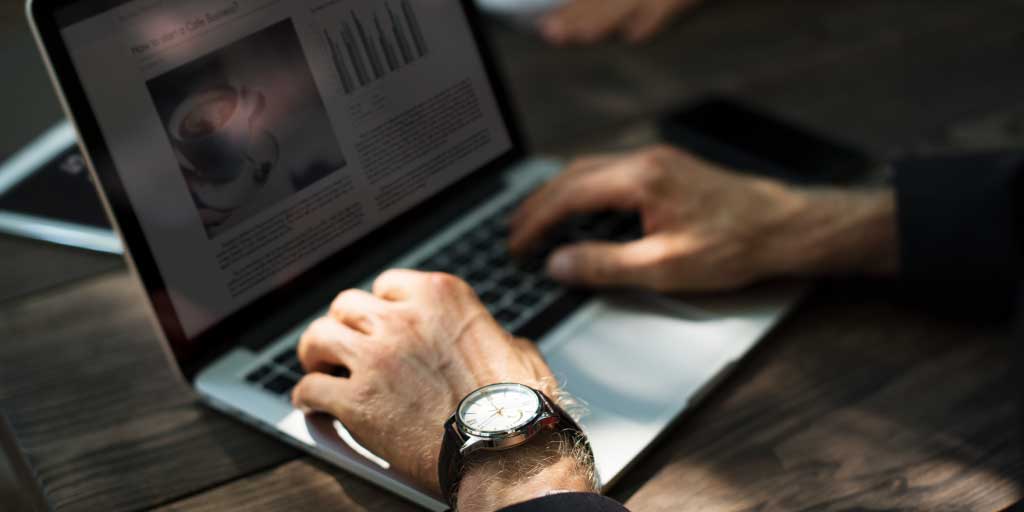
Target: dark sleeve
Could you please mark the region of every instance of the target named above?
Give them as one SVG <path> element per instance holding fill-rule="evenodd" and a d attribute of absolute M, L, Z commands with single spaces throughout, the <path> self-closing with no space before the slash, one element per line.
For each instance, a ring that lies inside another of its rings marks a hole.
<path fill-rule="evenodd" d="M 628 512 L 626 508 L 611 499 L 592 493 L 560 493 L 540 498 L 502 509 L 498 512 L 567 512 L 571 511 L 592 512 Z"/>
<path fill-rule="evenodd" d="M 922 295 L 949 305 L 995 308 L 1006 312 L 1012 307 L 1016 285 L 1020 276 L 1022 248 L 1021 231 L 1024 173 L 1024 153 L 1003 152 L 955 157 L 906 160 L 895 165 L 894 183 L 897 196 L 903 279 Z"/>

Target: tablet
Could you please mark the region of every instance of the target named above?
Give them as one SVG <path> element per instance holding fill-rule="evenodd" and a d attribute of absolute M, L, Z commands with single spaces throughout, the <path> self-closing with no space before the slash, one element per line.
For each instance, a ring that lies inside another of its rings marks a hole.
<path fill-rule="evenodd" d="M 490 14 L 514 20 L 519 22 L 528 27 L 534 27 L 538 18 L 565 3 L 565 0 L 476 0 L 481 10 Z"/>
<path fill-rule="evenodd" d="M 51 128 L 28 146 L 0 164 L 0 233 L 106 253 L 117 254 L 122 253 L 122 244 L 112 229 L 91 180 L 84 160 L 77 147 L 75 133 L 70 123 L 64 121 Z"/>

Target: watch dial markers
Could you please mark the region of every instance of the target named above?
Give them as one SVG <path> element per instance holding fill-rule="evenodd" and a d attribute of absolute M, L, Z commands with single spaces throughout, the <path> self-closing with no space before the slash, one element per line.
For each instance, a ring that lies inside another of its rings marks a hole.
<path fill-rule="evenodd" d="M 459 411 L 459 416 L 462 424 L 476 431 L 494 433 L 511 431 L 524 426 L 534 418 L 540 409 L 540 403 L 535 391 L 520 385 L 504 384 L 481 389 L 467 397 Z"/>

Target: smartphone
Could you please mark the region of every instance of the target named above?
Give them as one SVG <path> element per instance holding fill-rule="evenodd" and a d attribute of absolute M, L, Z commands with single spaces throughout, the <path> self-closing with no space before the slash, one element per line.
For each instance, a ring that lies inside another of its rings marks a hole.
<path fill-rule="evenodd" d="M 867 154 L 855 148 L 826 138 L 768 115 L 728 98 L 714 97 L 703 100 L 662 117 L 658 121 L 659 133 L 665 142 L 687 150 L 704 158 L 743 172 L 767 176 L 797 184 L 853 184 L 867 180 L 878 166 Z"/>

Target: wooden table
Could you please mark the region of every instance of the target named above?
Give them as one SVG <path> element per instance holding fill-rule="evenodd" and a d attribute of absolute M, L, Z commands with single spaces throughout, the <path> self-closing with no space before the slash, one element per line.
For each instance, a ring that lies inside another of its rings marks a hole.
<path fill-rule="evenodd" d="M 636 510 L 998 510 L 1021 498 L 1024 473 L 1018 454 L 1008 326 L 938 314 L 897 300 L 894 284 L 838 280 L 823 284 L 704 405 L 683 419 L 610 493 Z M 1024 3 L 1012 0 L 801 0 L 772 2 L 716 0 L 648 46 L 554 50 L 525 35 L 495 26 L 502 63 L 531 143 L 542 152 L 566 155 L 580 150 L 625 147 L 654 140 L 650 119 L 662 110 L 712 91 L 732 94 L 815 129 L 862 146 L 880 157 L 1024 144 L 1024 28 Z M 159 508 L 178 510 L 408 510 L 413 506 L 203 407 L 175 377 L 160 353 L 142 306 L 142 296 L 124 270 L 109 259 L 0 238 L 5 264 L 0 312 L 0 409 L 10 422 L 18 446 L 53 508 L 61 510 L 129 510 Z"/>

